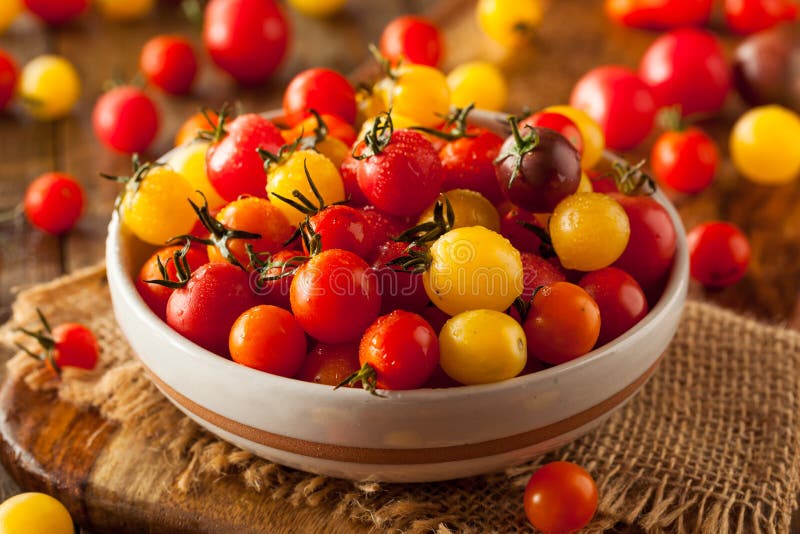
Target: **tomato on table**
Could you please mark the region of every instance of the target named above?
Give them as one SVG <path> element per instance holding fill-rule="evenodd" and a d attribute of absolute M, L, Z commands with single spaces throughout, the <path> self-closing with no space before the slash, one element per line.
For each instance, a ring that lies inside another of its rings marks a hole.
<path fill-rule="evenodd" d="M 139 66 L 147 80 L 166 92 L 177 95 L 185 94 L 189 92 L 197 74 L 197 59 L 193 48 L 188 39 L 179 35 L 160 35 L 150 39 L 143 47 L 140 55 Z"/>
<path fill-rule="evenodd" d="M 751 252 L 750 246 L 746 236 L 735 225 L 725 222 L 715 221 L 698 225 L 687 234 L 687 238 L 690 260 L 690 275 L 706 287 L 717 288 L 728 286 L 734 284 L 743 278 L 746 273 L 749 264 Z"/>
<path fill-rule="evenodd" d="M 305 360 L 306 352 L 306 336 L 302 328 L 289 311 L 279 307 L 268 305 L 259 305 L 247 310 L 237 318 L 230 330 L 229 349 L 232 360 L 243 365 L 279 376 L 292 377 L 299 371 Z"/>
<path fill-rule="evenodd" d="M 6 109 L 14 96 L 16 89 L 19 73 L 16 63 L 11 55 L 0 48 L 0 111 Z"/>
<path fill-rule="evenodd" d="M 36 311 L 42 326 L 38 330 L 20 329 L 23 334 L 34 339 L 40 346 L 43 353 L 39 354 L 18 343 L 17 347 L 29 355 L 41 360 L 56 374 L 60 374 L 62 366 L 68 366 L 91 370 L 96 366 L 99 355 L 99 346 L 93 332 L 86 326 L 79 323 L 69 322 L 60 324 L 52 328 L 49 323 L 38 307 Z"/>
<path fill-rule="evenodd" d="M 72 64 L 66 59 L 57 55 L 40 55 L 24 65 L 19 76 L 17 91 L 21 102 L 28 113 L 36 119 L 45 121 L 61 118 L 70 113 L 79 99 L 81 92 L 81 83 L 77 72 Z"/>
<path fill-rule="evenodd" d="M 315 17 L 328 17 L 333 15 L 342 10 L 347 3 L 347 0 L 287 0 L 291 6 L 304 15 Z"/>
<path fill-rule="evenodd" d="M 159 112 L 153 100 L 140 89 L 132 86 L 121 86 L 110 90 L 101 96 L 96 103 L 92 115 L 92 122 L 95 134 L 100 141 L 108 147 L 124 154 L 131 154 L 146 151 L 158 133 L 160 122 Z"/>
<path fill-rule="evenodd" d="M 438 27 L 425 17 L 405 15 L 392 20 L 384 29 L 380 39 L 380 51 L 382 55 L 395 65 L 402 61 L 434 67 L 438 66 L 444 54 L 444 44 Z"/>
<path fill-rule="evenodd" d="M 110 20 L 118 22 L 125 22 L 138 20 L 144 18 L 151 13 L 156 3 L 156 0 L 92 0 L 103 16 Z"/>
<path fill-rule="evenodd" d="M 481 28 L 492 40 L 507 48 L 514 48 L 525 44 L 531 41 L 535 30 L 540 23 L 543 15 L 541 0 L 480 0 L 477 5 L 476 10 L 478 21 Z"/>
<path fill-rule="evenodd" d="M 632 27 L 659 30 L 666 30 L 679 27 L 704 25 L 709 19 L 712 11 L 714 0 L 606 0 L 604 6 L 606 14 L 614 21 Z"/>
<path fill-rule="evenodd" d="M 51 172 L 42 175 L 29 184 L 24 195 L 24 209 L 26 217 L 33 226 L 49 234 L 60 235 L 71 230 L 82 215 L 85 203 L 85 195 L 83 188 L 74 176 L 65 173 Z"/>
<path fill-rule="evenodd" d="M 71 517 L 64 505 L 51 496 L 41 493 L 30 492 L 16 495 L 4 501 L 0 506 L 0 531 L 10 534 L 74 534 L 75 530 Z"/>
<path fill-rule="evenodd" d="M 25 5 L 30 12 L 47 24 L 51 26 L 57 26 L 62 25 L 76 18 L 84 13 L 89 8 L 89 0 L 24 0 Z"/>
<path fill-rule="evenodd" d="M 597 488 L 594 480 L 585 469 L 573 463 L 564 461 L 557 461 L 546 464 L 535 471 L 526 485 L 524 496 L 524 507 L 526 515 L 533 526 L 547 534 L 566 534 L 575 532 L 586 526 L 594 515 L 597 508 L 598 498 Z"/>
<path fill-rule="evenodd" d="M 726 25 L 736 33 L 746 35 L 770 28 L 783 21 L 791 21 L 796 20 L 798 13 L 798 7 L 796 3 L 790 0 L 724 0 L 723 5 Z"/>
<path fill-rule="evenodd" d="M 703 191 L 711 184 L 715 176 L 719 162 L 719 153 L 715 143 L 704 131 L 694 126 L 686 129 L 670 130 L 661 134 L 653 146 L 650 158 L 650 163 L 654 173 L 659 182 L 678 192 L 693 194 Z"/>
<path fill-rule="evenodd" d="M 739 118 L 731 131 L 729 144 L 732 161 L 737 170 L 750 180 L 758 184 L 771 185 L 785 184 L 794 180 L 800 172 L 800 116 L 788 109 L 774 104 L 750 109 Z"/>

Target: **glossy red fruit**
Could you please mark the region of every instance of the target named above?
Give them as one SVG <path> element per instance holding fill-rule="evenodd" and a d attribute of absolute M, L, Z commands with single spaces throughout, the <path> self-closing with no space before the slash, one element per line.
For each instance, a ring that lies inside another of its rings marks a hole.
<path fill-rule="evenodd" d="M 40 230 L 53 235 L 61 235 L 72 229 L 82 215 L 85 203 L 85 194 L 82 187 L 72 175 L 56 172 L 50 172 L 41 175 L 28 185 L 23 200 L 25 216 L 32 225 Z"/>
<path fill-rule="evenodd" d="M 542 250 L 542 242 L 538 234 L 531 230 L 525 227 L 521 223 L 534 226 L 540 229 L 543 234 L 545 231 L 541 224 L 533 214 L 510 203 L 500 205 L 502 209 L 497 210 L 501 213 L 500 229 L 500 233 L 509 240 L 516 249 L 522 252 L 528 252 L 536 254 L 541 254 Z"/>
<path fill-rule="evenodd" d="M 677 131 L 668 131 L 660 135 L 653 147 L 651 152 L 650 163 L 654 173 L 659 182 L 674 190 L 684 193 L 694 194 L 704 190 L 711 184 L 716 173 L 719 161 L 719 155 L 715 142 L 704 132 L 698 128 L 692 127 L 685 130 Z"/>
<path fill-rule="evenodd" d="M 310 225 L 314 232 L 319 233 L 322 250 L 341 249 L 350 251 L 361 257 L 365 258 L 372 248 L 372 233 L 367 220 L 361 211 L 345 205 L 333 205 L 324 209 L 310 218 Z"/>
<path fill-rule="evenodd" d="M 526 486 L 524 496 L 524 509 L 529 520 L 536 529 L 549 534 L 566 534 L 578 531 L 588 524 L 597 509 L 598 495 L 595 481 L 585 469 L 571 462 L 559 461 L 546 464 L 534 472 Z"/>
<path fill-rule="evenodd" d="M 567 280 L 566 274 L 551 262 L 531 252 L 521 252 L 521 257 L 523 268 L 523 291 L 521 295 L 524 301 L 530 300 L 537 288 L 541 286 L 550 285 L 556 282 L 562 282 Z"/>
<path fill-rule="evenodd" d="M 290 310 L 290 290 L 292 281 L 294 277 L 293 271 L 303 263 L 296 258 L 303 258 L 305 252 L 295 249 L 283 249 L 270 256 L 270 261 L 275 265 L 264 272 L 265 276 L 274 276 L 285 275 L 273 280 L 258 280 L 254 285 L 254 289 L 262 302 Z"/>
<path fill-rule="evenodd" d="M 331 386 L 336 386 L 358 370 L 360 366 L 358 356 L 358 343 L 352 342 L 350 343 L 334 344 L 318 343 L 307 355 L 303 365 L 295 377 L 300 380 Z"/>
<path fill-rule="evenodd" d="M 376 256 L 378 247 L 387 241 L 392 240 L 411 226 L 411 222 L 406 218 L 390 215 L 383 212 L 374 206 L 368 205 L 359 209 L 366 219 L 372 235 L 372 249 L 367 260 L 373 260 Z"/>
<path fill-rule="evenodd" d="M 55 362 L 59 367 L 70 366 L 89 370 L 94 369 L 97 363 L 99 354 L 99 347 L 94 333 L 86 326 L 76 323 L 64 323 L 53 328 L 52 337 L 55 342 L 53 357 Z"/>
<path fill-rule="evenodd" d="M 7 108 L 15 93 L 19 71 L 15 61 L 10 54 L 0 48 L 0 112 Z"/>
<path fill-rule="evenodd" d="M 206 7 L 204 16 L 203 39 L 206 48 L 214 63 L 242 84 L 253 85 L 262 83 L 268 79 L 280 65 L 286 54 L 290 38 L 290 27 L 287 19 L 276 1 L 272 0 L 211 0 Z"/>
<path fill-rule="evenodd" d="M 526 126 L 535 127 L 549 128 L 556 131 L 566 138 L 573 146 L 580 156 L 583 152 L 583 139 L 580 131 L 575 122 L 563 115 L 558 113 L 545 111 L 535 113 L 520 121 L 520 127 L 524 133 Z"/>
<path fill-rule="evenodd" d="M 321 114 L 330 114 L 338 117 L 350 124 L 355 122 L 357 109 L 354 89 L 344 76 L 334 70 L 323 68 L 312 68 L 297 74 L 290 82 L 286 88 L 283 98 L 283 108 L 286 119 L 291 123 L 296 123 L 309 116 L 312 109 Z"/>
<path fill-rule="evenodd" d="M 594 300 L 600 309 L 601 323 L 600 333 L 597 343 L 599 347 L 625 333 L 638 323 L 648 313 L 648 305 L 646 297 L 638 283 L 629 275 L 620 269 L 612 267 L 607 267 L 587 274 L 580 280 L 579 284 Z"/>
<path fill-rule="evenodd" d="M 607 147 L 618 150 L 628 150 L 634 148 L 646 138 L 652 129 L 657 108 L 656 100 L 650 88 L 633 70 L 620 66 L 606 66 L 593 69 L 584 75 L 573 88 L 569 105 L 584 111 L 599 124 L 604 133 Z"/>
<path fill-rule="evenodd" d="M 716 37 L 708 31 L 692 28 L 681 28 L 663 35 L 653 42 L 642 57 L 639 67 L 639 77 L 650 87 L 657 107 L 679 105 L 684 116 L 699 113 L 716 113 L 721 109 L 731 88 L 731 69 L 720 44 Z"/>
<path fill-rule="evenodd" d="M 423 17 L 409 15 L 405 15 L 392 20 L 383 30 L 380 41 L 380 53 L 394 64 L 402 61 L 434 67 L 438 66 L 444 54 L 444 43 L 438 27 L 429 20 Z"/>
<path fill-rule="evenodd" d="M 146 151 L 154 140 L 159 130 L 160 119 L 158 110 L 153 100 L 140 89 L 132 86 L 121 86 L 108 91 L 99 98 L 95 105 L 92 116 L 92 123 L 96 137 L 106 146 L 121 153 L 130 154 Z"/>
<path fill-rule="evenodd" d="M 605 0 L 605 10 L 609 17 L 619 23 L 632 27 L 656 30 L 666 30 L 688 26 L 700 26 L 706 24 L 710 17 L 713 5 L 713 0 Z"/>
<path fill-rule="evenodd" d="M 139 64 L 142 72 L 150 83 L 171 94 L 182 95 L 189 92 L 197 73 L 197 59 L 193 48 L 189 40 L 179 35 L 161 35 L 148 40 L 142 49 Z"/>
<path fill-rule="evenodd" d="M 729 28 L 739 34 L 746 35 L 770 28 L 783 21 L 796 20 L 798 13 L 798 5 L 791 0 L 723 0 L 725 20 Z"/>
<path fill-rule="evenodd" d="M 151 310 L 163 320 L 167 319 L 166 314 L 167 303 L 174 289 L 158 284 L 147 282 L 154 280 L 162 280 L 163 277 L 158 266 L 158 260 L 165 266 L 169 281 L 178 282 L 177 272 L 173 255 L 182 249 L 182 246 L 170 246 L 159 249 L 142 265 L 135 281 L 135 286 L 138 293 Z M 192 273 L 208 262 L 208 258 L 204 251 L 198 247 L 191 247 L 185 257 Z"/>
<path fill-rule="evenodd" d="M 441 190 L 448 191 L 455 189 L 466 189 L 478 192 L 493 204 L 498 204 L 504 200 L 505 196 L 496 178 L 494 161 L 499 154 L 503 142 L 502 138 L 490 131 L 480 128 L 470 128 L 466 131 L 468 136 L 446 143 L 439 152 L 444 177 Z"/>
<path fill-rule="evenodd" d="M 734 284 L 743 278 L 746 273 L 749 264 L 751 251 L 747 237 L 732 223 L 714 221 L 695 226 L 687 235 L 687 240 L 690 258 L 690 273 L 693 278 L 705 286 L 715 288 L 723 287 Z"/>
<path fill-rule="evenodd" d="M 421 273 L 413 273 L 403 270 L 400 266 L 388 264 L 393 260 L 406 254 L 408 244 L 390 240 L 377 247 L 377 254 L 372 264 L 377 277 L 382 303 L 381 313 L 388 313 L 396 309 L 401 309 L 418 313 L 430 302 L 423 284 Z"/>
<path fill-rule="evenodd" d="M 85 12 L 88 8 L 89 4 L 89 0 L 24 0 L 25 5 L 29 11 L 47 24 L 52 26 L 56 26 L 64 24 L 76 18 Z"/>
<path fill-rule="evenodd" d="M 293 377 L 299 370 L 305 360 L 307 345 L 305 333 L 290 312 L 282 308 L 269 305 L 259 305 L 247 310 L 238 317 L 231 328 L 229 338 L 229 350 L 233 361 L 258 370 L 285 377 Z"/>
<path fill-rule="evenodd" d="M 345 190 L 346 197 L 350 199 L 348 205 L 359 208 L 367 205 L 369 201 L 361 190 L 358 184 L 358 169 L 360 165 L 359 161 L 350 154 L 343 160 L 339 170 Z"/>

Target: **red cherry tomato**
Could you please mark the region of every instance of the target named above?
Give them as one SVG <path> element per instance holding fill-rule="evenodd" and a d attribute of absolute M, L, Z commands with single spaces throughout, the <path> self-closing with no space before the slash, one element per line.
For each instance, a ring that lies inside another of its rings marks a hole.
<path fill-rule="evenodd" d="M 533 473 L 526 486 L 524 496 L 524 506 L 526 515 L 534 527 L 549 534 L 565 534 L 577 531 L 587 525 L 594 515 L 597 508 L 598 496 L 596 485 L 593 478 L 585 469 L 571 462 L 559 461 L 546 464 Z"/>
<path fill-rule="evenodd" d="M 86 11 L 89 5 L 89 0 L 24 0 L 27 9 L 47 24 L 52 26 L 56 26 L 64 24 L 76 18 Z"/>
<path fill-rule="evenodd" d="M 569 105 L 584 111 L 599 124 L 604 133 L 607 146 L 613 149 L 626 150 L 634 148 L 645 139 L 652 129 L 657 106 L 650 88 L 629 68 L 618 66 L 597 67 L 584 75 L 573 88 Z"/>
<path fill-rule="evenodd" d="M 626 332 L 641 320 L 649 312 L 646 297 L 640 286 L 630 275 L 619 269 L 612 267 L 607 267 L 587 274 L 580 280 L 579 284 L 594 300 L 600 309 L 601 327 L 597 345 L 603 345 Z"/>
<path fill-rule="evenodd" d="M 209 181 L 222 198 L 228 201 L 233 201 L 241 195 L 247 195 L 266 198 L 266 176 L 263 162 L 256 149 L 260 148 L 275 154 L 285 142 L 279 130 L 273 123 L 257 114 L 245 114 L 238 117 L 225 126 L 226 135 L 210 145 L 206 154 L 206 167 Z"/>
<path fill-rule="evenodd" d="M 646 292 L 659 284 L 666 275 L 672 264 L 676 248 L 677 234 L 668 213 L 663 206 L 653 199 L 645 196 L 629 196 L 612 193 L 611 195 L 623 208 L 628 216 L 630 227 L 630 236 L 626 249 L 613 266 L 621 269 L 632 276 Z"/>
<path fill-rule="evenodd" d="M 523 134 L 526 126 L 549 128 L 559 133 L 567 139 L 575 148 L 580 156 L 583 152 L 583 139 L 580 131 L 576 124 L 566 116 L 553 112 L 537 112 L 522 120 L 519 125 Z"/>
<path fill-rule="evenodd" d="M 280 65 L 286 54 L 290 37 L 290 28 L 287 20 L 278 3 L 273 0 L 211 0 L 206 7 L 204 16 L 203 39 L 206 48 L 215 64 L 228 73 L 239 82 L 246 85 L 255 85 L 266 81 Z"/>
<path fill-rule="evenodd" d="M 530 300 L 537 288 L 541 286 L 551 285 L 557 282 L 563 282 L 567 280 L 565 272 L 557 267 L 549 261 L 531 252 L 521 252 L 521 257 L 523 268 L 523 291 L 520 297 L 524 300 Z"/>
<path fill-rule="evenodd" d="M 386 214 L 374 206 L 368 205 L 359 209 L 366 219 L 372 235 L 372 252 L 368 255 L 369 259 L 373 259 L 378 254 L 377 249 L 379 246 L 397 236 L 411 226 L 410 220 Z"/>
<path fill-rule="evenodd" d="M 528 252 L 536 254 L 541 254 L 542 242 L 538 234 L 522 225 L 522 223 L 540 228 L 543 234 L 545 231 L 541 224 L 533 214 L 514 205 L 509 202 L 502 205 L 498 211 L 502 214 L 500 225 L 500 233 L 510 241 L 515 248 L 522 252 Z"/>
<path fill-rule="evenodd" d="M 158 284 L 147 282 L 153 280 L 163 280 L 158 264 L 159 259 L 165 267 L 169 281 L 177 282 L 178 278 L 173 256 L 183 248 L 179 246 L 170 246 L 158 249 L 142 266 L 135 281 L 135 286 L 139 294 L 151 310 L 163 320 L 166 319 L 167 302 L 174 289 Z M 207 254 L 199 248 L 191 247 L 185 257 L 192 273 L 208 262 Z"/>
<path fill-rule="evenodd" d="M 660 135 L 652 148 L 650 162 L 655 175 L 661 183 L 677 191 L 690 194 L 697 193 L 707 188 L 713 180 L 718 166 L 719 157 L 715 142 L 704 132 L 698 128 L 692 127 L 681 131 L 668 131 Z"/>
<path fill-rule="evenodd" d="M 159 127 L 159 113 L 153 101 L 140 89 L 130 86 L 122 86 L 113 89 L 102 95 L 95 105 L 92 116 L 92 122 L 95 134 L 100 141 L 108 147 L 119 152 L 129 154 L 145 151 L 156 137 Z"/>
<path fill-rule="evenodd" d="M 181 95 L 189 92 L 197 72 L 197 61 L 194 50 L 190 42 L 185 37 L 174 35 L 161 35 L 151 39 L 143 46 L 140 58 L 140 68 L 148 81 L 165 91 L 172 94 Z"/>
<path fill-rule="evenodd" d="M 397 18 L 390 22 L 383 31 L 380 41 L 380 53 L 394 64 L 402 61 L 436 67 L 443 56 L 443 40 L 437 26 L 424 17 L 406 15 Z"/>
<path fill-rule="evenodd" d="M 404 271 L 401 267 L 388 264 L 393 260 L 406 254 L 407 243 L 389 240 L 379 246 L 377 250 L 377 256 L 372 265 L 377 275 L 382 302 L 382 313 L 388 313 L 396 309 L 401 309 L 418 313 L 430 302 L 424 287 L 421 274 Z"/>
<path fill-rule="evenodd" d="M 361 372 L 365 375 L 362 382 L 366 389 L 406 390 L 419 388 L 430 379 L 439 362 L 439 346 L 437 334 L 424 318 L 417 314 L 401 310 L 396 310 L 377 319 L 365 332 L 359 347 L 359 361 L 362 366 Z"/>
<path fill-rule="evenodd" d="M 366 219 L 360 211 L 351 207 L 343 205 L 333 205 L 324 209 L 310 218 L 310 228 L 320 236 L 321 250 L 340 249 L 347 250 L 354 253 L 360 257 L 365 258 L 372 248 L 372 235 Z"/>
<path fill-rule="evenodd" d="M 283 108 L 285 116 L 290 123 L 296 123 L 307 117 L 312 109 L 321 114 L 328 114 L 336 116 L 350 124 L 355 122 L 357 108 L 354 89 L 344 76 L 332 70 L 324 68 L 312 68 L 297 74 L 290 82 L 286 88 L 283 99 Z"/>
<path fill-rule="evenodd" d="M 666 30 L 680 27 L 704 25 L 709 19 L 713 5 L 713 0 L 605 0 L 605 11 L 612 20 L 625 25 L 633 27 L 658 30 Z"/>
<path fill-rule="evenodd" d="M 85 202 L 85 195 L 82 187 L 73 176 L 65 173 L 49 172 L 38 177 L 27 187 L 24 197 L 24 210 L 27 218 L 33 226 L 49 234 L 58 235 L 65 233 L 72 229 L 82 214 Z"/>
<path fill-rule="evenodd" d="M 359 337 L 378 315 L 381 303 L 376 277 L 365 261 L 351 252 L 339 249 L 331 249 L 320 253 L 298 268 L 294 276 L 290 290 L 290 299 L 292 312 L 308 334 L 320 341 L 330 343 L 337 343 L 351 341 Z"/>
<path fill-rule="evenodd" d="M 91 370 L 95 367 L 98 359 L 99 349 L 96 338 L 92 331 L 84 325 L 76 323 L 65 323 L 55 327 L 52 332 L 52 337 L 55 342 L 55 348 L 53 354 L 54 361 L 59 367 L 70 366 Z"/>
<path fill-rule="evenodd" d="M 246 310 L 259 304 L 257 295 L 251 289 L 250 278 L 245 271 L 228 263 L 207 263 L 193 273 L 186 286 L 174 290 L 167 303 L 166 321 L 176 332 L 204 348 L 221 356 L 227 356 L 229 349 L 229 332 L 236 319 Z"/>
<path fill-rule="evenodd" d="M 0 111 L 3 111 L 9 104 L 15 93 L 19 71 L 15 61 L 10 55 L 0 48 Z"/>
<path fill-rule="evenodd" d="M 282 308 L 269 305 L 259 305 L 247 310 L 238 317 L 230 330 L 229 345 L 231 359 L 238 363 L 258 370 L 285 377 L 293 377 L 303 364 L 306 354 L 306 334 L 290 312 Z"/>
<path fill-rule="evenodd" d="M 318 343 L 308 354 L 303 365 L 296 376 L 297 379 L 331 386 L 337 386 L 359 369 L 358 350 L 358 343 L 333 344 Z"/>
<path fill-rule="evenodd" d="M 264 274 L 267 276 L 273 276 L 284 275 L 279 278 L 271 280 L 258 280 L 254 289 L 264 303 L 290 310 L 290 289 L 292 281 L 294 277 L 293 271 L 303 262 L 297 258 L 301 258 L 305 255 L 302 251 L 293 249 L 284 249 L 277 252 L 270 257 L 270 261 L 274 266 L 266 270 Z"/>
<path fill-rule="evenodd" d="M 340 173 L 344 187 L 346 197 L 350 199 L 349 205 L 356 207 L 362 207 L 368 204 L 368 200 L 358 185 L 358 169 L 360 165 L 359 161 L 350 154 L 344 158 L 340 167 Z"/>
<path fill-rule="evenodd" d="M 348 147 L 352 146 L 357 139 L 357 135 L 352 125 L 339 117 L 335 115 L 321 113 L 320 115 L 328 131 L 327 135 L 343 142 Z M 289 130 L 287 141 L 292 142 L 302 135 L 311 137 L 318 126 L 318 120 L 313 115 L 304 119 L 298 123 Z"/>
<path fill-rule="evenodd" d="M 493 204 L 498 204 L 504 200 L 505 196 L 496 178 L 494 164 L 504 140 L 494 133 L 482 128 L 467 128 L 467 136 L 444 144 L 439 153 L 444 177 L 441 190 L 448 191 L 455 189 L 466 189 L 478 192 Z"/>
<path fill-rule="evenodd" d="M 790 0 L 725 0 L 723 4 L 726 23 L 736 33 L 746 35 L 770 28 L 782 21 L 789 21 L 797 19 L 798 9 L 797 4 Z"/>
<path fill-rule="evenodd" d="M 662 107 L 679 104 L 683 115 L 698 113 L 716 113 L 721 109 L 731 88 L 731 68 L 716 37 L 708 31 L 692 28 L 681 28 L 663 35 L 653 42 L 642 57 L 639 67 L 639 76 L 650 87 L 657 106 Z"/>
<path fill-rule="evenodd" d="M 735 225 L 725 222 L 709 222 L 697 226 L 690 231 L 687 236 L 688 247 L 690 256 L 690 270 L 691 276 L 705 286 L 714 288 L 723 287 L 734 284 L 743 278 L 747 270 L 751 252 L 749 243 L 746 237 Z"/>

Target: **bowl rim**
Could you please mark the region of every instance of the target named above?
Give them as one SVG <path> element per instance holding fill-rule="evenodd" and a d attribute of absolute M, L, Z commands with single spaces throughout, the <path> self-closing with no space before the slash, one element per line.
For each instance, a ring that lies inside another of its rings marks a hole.
<path fill-rule="evenodd" d="M 689 274 L 688 248 L 684 226 L 676 209 L 658 188 L 651 197 L 665 208 L 676 230 L 676 251 L 668 280 L 659 300 L 635 326 L 612 341 L 570 361 L 542 370 L 493 383 L 442 388 L 420 388 L 412 390 L 379 390 L 383 397 L 372 395 L 360 388 L 342 388 L 334 392 L 331 386 L 324 385 L 331 393 L 360 402 L 387 402 L 403 400 L 411 402 L 437 401 L 446 398 L 450 400 L 486 395 L 490 396 L 508 389 L 525 388 L 541 381 L 553 380 L 576 369 L 591 365 L 598 360 L 616 352 L 628 350 L 640 340 L 648 326 L 662 320 L 667 314 L 674 313 L 674 309 L 685 297 Z M 196 344 L 174 331 L 147 306 L 135 288 L 131 274 L 123 263 L 122 238 L 123 226 L 118 212 L 114 210 L 108 229 L 106 248 L 106 263 L 110 285 L 114 284 L 139 319 L 144 321 L 149 328 L 175 345 L 192 358 L 199 358 L 223 372 L 232 371 L 252 375 L 252 380 L 263 382 L 263 387 L 297 387 L 300 394 L 320 395 L 323 385 L 281 376 L 250 368 L 218 355 Z M 508 114 L 480 111 L 481 120 L 504 120 Z M 620 157 L 608 151 L 604 151 L 604 157 L 613 161 L 622 161 Z M 263 114 L 266 118 L 274 118 L 279 112 L 274 111 Z M 160 157 L 158 161 L 166 161 L 175 149 Z"/>

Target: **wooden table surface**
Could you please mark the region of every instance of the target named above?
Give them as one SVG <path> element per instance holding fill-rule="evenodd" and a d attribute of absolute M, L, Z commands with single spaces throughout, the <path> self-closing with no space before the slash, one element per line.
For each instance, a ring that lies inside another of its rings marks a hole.
<path fill-rule="evenodd" d="M 0 224 L 0 319 L 7 319 L 14 288 L 34 284 L 97 262 L 103 258 L 106 227 L 118 186 L 98 178 L 98 172 L 123 173 L 129 168 L 129 159 L 102 149 L 91 131 L 91 109 L 105 82 L 117 71 L 131 77 L 135 72 L 140 48 L 147 39 L 159 33 L 181 32 L 199 43 L 200 29 L 187 22 L 174 2 L 165 1 L 144 21 L 124 25 L 108 23 L 93 13 L 64 28 L 50 31 L 28 17 L 18 21 L 0 40 L 0 48 L 10 51 L 21 64 L 44 52 L 63 54 L 76 65 L 85 88 L 73 116 L 53 123 L 35 123 L 16 108 L 0 117 L 0 211 L 11 209 L 21 201 L 25 186 L 42 171 L 59 170 L 75 174 L 88 190 L 88 210 L 76 230 L 62 238 L 53 238 L 32 230 L 22 218 Z M 201 77 L 191 97 L 168 97 L 151 90 L 162 112 L 162 131 L 148 158 L 167 151 L 179 124 L 201 105 L 217 106 L 226 101 L 239 102 L 245 110 L 264 110 L 279 107 L 283 88 L 295 73 L 312 66 L 328 66 L 347 73 L 368 61 L 367 43 L 376 42 L 385 23 L 401 13 L 427 11 L 440 21 L 446 33 L 447 49 L 446 69 L 471 58 L 497 60 L 508 76 L 511 89 L 509 112 L 566 102 L 572 85 L 584 72 L 599 64 L 614 63 L 635 66 L 643 50 L 656 36 L 651 33 L 617 27 L 603 18 L 600 0 L 550 0 L 545 21 L 533 47 L 509 56 L 479 33 L 470 12 L 472 2 L 407 0 L 351 0 L 345 12 L 324 22 L 291 14 L 295 37 L 288 60 L 270 82 L 261 88 L 242 90 L 202 58 Z M 744 107 L 733 94 L 720 118 L 704 123 L 719 143 L 725 158 L 714 186 L 698 196 L 674 198 L 688 229 L 702 221 L 720 218 L 736 223 L 750 236 L 753 254 L 748 276 L 737 286 L 709 293 L 693 283 L 691 294 L 761 318 L 800 327 L 800 260 L 800 185 L 766 188 L 750 184 L 736 174 L 727 157 L 727 132 Z M 631 159 L 647 154 L 652 138 Z M 736 40 L 722 35 L 729 51 Z"/>

